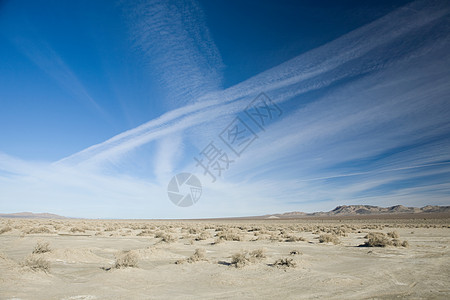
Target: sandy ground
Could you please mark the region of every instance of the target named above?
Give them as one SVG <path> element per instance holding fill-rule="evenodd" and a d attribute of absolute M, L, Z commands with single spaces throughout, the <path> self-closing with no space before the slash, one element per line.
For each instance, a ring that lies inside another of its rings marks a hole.
<path fill-rule="evenodd" d="M 431 220 L 381 220 L 309 221 L 301 220 L 279 221 L 275 220 L 207 221 L 125 221 L 0 219 L 0 299 L 226 299 L 230 298 L 239 299 L 388 299 L 397 298 L 420 299 L 450 299 L 450 218 Z M 398 241 L 408 241 L 409 247 L 357 247 L 366 241 L 368 232 L 391 232 L 395 230 L 399 234 Z M 27 262 L 37 243 L 49 243 L 50 251 L 33 255 L 49 263 L 49 270 L 31 269 Z M 251 260 L 247 266 L 236 268 L 231 257 L 236 253 L 263 249 L 265 257 Z M 114 268 L 116 257 L 126 250 L 137 259 L 137 267 Z M 174 263 L 189 258 L 196 249 L 205 249 L 205 261 Z M 339 244 L 318 242 L 321 234 L 331 234 L 340 240 Z M 273 264 L 281 257 L 290 260 L 296 266 L 279 266 Z M 295 249 L 299 254 L 290 254 Z"/>

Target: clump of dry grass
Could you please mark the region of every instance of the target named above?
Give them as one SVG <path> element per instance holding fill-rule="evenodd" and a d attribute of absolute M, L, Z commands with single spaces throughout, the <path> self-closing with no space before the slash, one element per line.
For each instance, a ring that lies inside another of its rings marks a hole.
<path fill-rule="evenodd" d="M 359 246 L 368 247 L 382 247 L 391 246 L 400 247 L 400 246 L 404 247 L 408 247 L 409 243 L 406 241 L 401 242 L 403 241 L 398 240 L 398 233 L 395 231 L 385 234 L 381 232 L 372 232 L 368 234 L 365 238 L 369 239 L 363 244 Z M 389 237 L 396 237 L 391 240 L 390 241 Z"/>
<path fill-rule="evenodd" d="M 243 236 L 235 230 L 229 229 L 225 229 L 217 235 L 218 239 L 220 239 L 228 241 L 241 241 L 243 240 Z"/>
<path fill-rule="evenodd" d="M 381 232 L 372 232 L 365 236 L 368 238 L 368 241 L 363 244 L 364 246 L 371 247 L 385 247 L 392 244 L 387 235 Z"/>
<path fill-rule="evenodd" d="M 237 268 L 241 268 L 251 263 L 247 253 L 243 252 L 239 253 L 235 253 L 232 257 L 231 261 L 231 265 L 235 266 Z"/>
<path fill-rule="evenodd" d="M 48 242 L 38 241 L 34 248 L 32 253 L 34 254 L 38 254 L 50 252 L 51 250 L 51 249 Z"/>
<path fill-rule="evenodd" d="M 46 227 L 42 226 L 38 227 L 35 227 L 27 229 L 23 232 L 26 234 L 32 234 L 47 233 L 51 233 L 51 230 Z"/>
<path fill-rule="evenodd" d="M 299 237 L 294 235 L 290 235 L 286 234 L 285 236 L 284 234 L 285 242 L 291 242 L 306 241 L 306 239 L 302 237 Z"/>
<path fill-rule="evenodd" d="M 167 233 L 160 231 L 159 231 L 155 233 L 155 238 L 161 238 L 162 243 L 163 242 L 170 243 L 175 241 L 175 238 L 171 235 Z"/>
<path fill-rule="evenodd" d="M 193 263 L 201 261 L 205 261 L 209 260 L 206 257 L 206 253 L 205 249 L 199 248 L 197 249 L 196 249 L 193 255 L 192 255 L 187 259 L 181 259 L 176 261 L 175 263 L 178 264 L 189 263 Z"/>
<path fill-rule="evenodd" d="M 399 236 L 398 232 L 394 230 L 394 231 L 386 233 L 388 234 L 386 235 L 394 239 L 398 239 L 399 237 Z"/>
<path fill-rule="evenodd" d="M 72 227 L 70 230 L 70 232 L 75 233 L 79 232 L 80 233 L 85 233 L 85 229 L 82 227 Z"/>
<path fill-rule="evenodd" d="M 237 268 L 241 268 L 250 264 L 255 263 L 265 258 L 266 258 L 265 251 L 264 249 L 258 249 L 250 252 L 246 251 L 239 252 L 234 254 L 231 259 L 231 265 Z"/>
<path fill-rule="evenodd" d="M 257 249 L 250 252 L 250 257 L 253 258 L 255 259 L 253 260 L 261 260 L 265 258 L 266 258 L 265 249 L 264 249 L 260 248 L 262 249 Z"/>
<path fill-rule="evenodd" d="M 5 226 L 0 229 L 0 234 L 2 234 L 10 231 L 13 229 L 9 226 Z"/>
<path fill-rule="evenodd" d="M 22 262 L 22 266 L 28 267 L 29 268 L 34 271 L 40 271 L 49 272 L 50 270 L 50 262 L 42 257 L 33 254 L 29 256 Z"/>
<path fill-rule="evenodd" d="M 139 236 L 153 236 L 154 232 L 153 234 L 153 231 L 149 230 L 142 230 L 141 232 L 136 235 Z"/>
<path fill-rule="evenodd" d="M 116 269 L 126 268 L 130 267 L 134 267 L 134 268 L 138 267 L 138 263 L 137 265 L 138 260 L 137 255 L 133 252 L 129 251 L 125 251 L 116 256 L 116 260 L 114 266 L 112 266 Z"/>
<path fill-rule="evenodd" d="M 277 260 L 273 263 L 273 266 L 280 267 L 288 268 L 289 267 L 296 267 L 297 264 L 296 263 L 293 259 L 294 258 L 290 258 L 286 257 L 288 258 L 281 258 Z"/>
<path fill-rule="evenodd" d="M 209 232 L 203 231 L 205 232 L 201 232 L 197 237 L 195 237 L 196 242 L 197 241 L 205 240 L 211 237 L 211 234 Z"/>
<path fill-rule="evenodd" d="M 335 245 L 340 243 L 340 241 L 337 236 L 330 234 L 323 234 L 319 236 L 319 242 L 322 243 L 327 243 L 331 242 L 331 243 L 335 244 Z"/>
<path fill-rule="evenodd" d="M 206 252 L 205 249 L 199 248 L 195 250 L 194 254 L 190 257 L 188 258 L 188 262 L 191 263 L 202 261 L 203 261 L 207 260 L 206 256 Z"/>

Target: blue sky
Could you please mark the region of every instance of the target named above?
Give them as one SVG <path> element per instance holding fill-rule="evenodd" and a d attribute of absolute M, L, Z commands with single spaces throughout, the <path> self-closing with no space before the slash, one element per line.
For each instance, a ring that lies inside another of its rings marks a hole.
<path fill-rule="evenodd" d="M 450 5 L 443 1 L 198 1 L 1 1 L 0 10 L 0 212 L 28 211 L 57 213 L 66 216 L 98 218 L 190 218 L 255 215 L 296 210 L 308 212 L 333 209 L 336 205 L 353 204 L 422 206 L 427 204 L 450 205 Z M 204 189 L 196 205 L 185 208 L 177 207 L 168 199 L 167 186 L 172 176 L 182 172 L 194 173 L 200 180 Z M 195 162 L 211 144 L 227 155 L 230 163 L 221 173 L 214 181 Z M 257 137 L 237 156 L 223 138 L 236 123 L 236 116 L 249 129 L 247 137 Z M 247 113 L 263 94 L 265 103 L 280 109 L 260 127 Z"/>

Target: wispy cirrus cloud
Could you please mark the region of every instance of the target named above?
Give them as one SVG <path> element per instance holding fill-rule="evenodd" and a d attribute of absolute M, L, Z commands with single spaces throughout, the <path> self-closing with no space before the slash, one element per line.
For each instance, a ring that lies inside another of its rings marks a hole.
<path fill-rule="evenodd" d="M 124 3 L 124 8 L 130 28 L 132 42 L 136 51 L 140 53 L 144 64 L 149 73 L 154 73 L 167 94 L 166 100 L 171 108 L 177 107 L 199 101 L 202 96 L 210 92 L 221 90 L 222 77 L 221 72 L 223 66 L 220 54 L 212 39 L 205 21 L 202 9 L 196 1 L 180 1 L 176 0 L 166 1 L 155 0 L 142 2 L 132 2 L 128 5 Z"/>
<path fill-rule="evenodd" d="M 191 100 L 158 118 L 77 153 L 48 167 L 46 175 L 22 169 L 23 178 L 45 181 L 44 187 L 62 185 L 60 178 L 70 179 L 70 188 L 77 196 L 84 192 L 93 203 L 118 207 L 141 205 L 141 209 L 149 208 L 144 199 L 149 199 L 156 217 L 196 217 L 236 215 L 238 208 L 242 215 L 299 209 L 300 204 L 303 210 L 315 210 L 349 202 L 380 205 L 396 203 L 416 205 L 430 201 L 436 204 L 446 203 L 450 191 L 449 176 L 450 125 L 448 121 L 450 66 L 448 21 L 449 7 L 443 2 L 416 1 L 370 24 L 223 91 L 216 91 L 217 81 L 202 80 L 205 59 L 209 61 L 208 55 L 202 56 L 190 48 L 186 33 L 172 35 L 168 42 L 161 40 L 162 48 L 187 44 L 187 50 L 175 47 L 175 54 L 188 57 L 186 65 L 198 63 L 201 67 L 191 70 L 193 80 L 176 72 L 161 73 L 167 87 L 174 82 L 180 83 L 173 92 L 173 96 Z M 196 148 L 206 146 L 197 142 L 196 137 L 186 135 L 187 130 L 202 126 L 205 135 L 215 136 L 228 124 L 223 122 L 241 112 L 252 99 L 263 91 L 284 108 L 283 118 L 268 127 L 258 140 L 230 168 L 222 179 L 213 184 L 203 177 L 204 194 L 193 210 L 181 212 L 166 199 L 164 183 L 104 171 L 108 165 L 123 161 L 146 144 L 156 148 L 155 172 L 164 178 L 170 170 L 186 166 L 188 171 L 195 169 L 193 159 L 172 159 L 183 154 L 181 147 L 188 143 Z M 159 2 L 160 8 L 143 7 L 136 20 L 136 26 L 146 37 L 136 44 L 146 50 L 155 32 L 159 34 L 173 8 Z M 186 63 L 180 60 L 165 64 L 166 55 L 158 56 L 162 65 L 170 69 Z M 12 171 L 17 164 L 8 159 L 3 168 Z M 63 187 L 52 198 L 65 195 Z M 148 24 L 142 22 L 146 16 L 154 19 Z M 192 82 L 193 93 L 184 94 Z M 15 189 L 4 187 L 12 195 Z M 134 199 L 127 203 L 120 203 L 124 199 Z"/>
<path fill-rule="evenodd" d="M 279 66 L 264 72 L 224 91 L 207 94 L 201 97 L 198 103 L 190 104 L 171 111 L 154 120 L 116 136 L 100 144 L 95 145 L 69 157 L 65 161 L 101 163 L 102 160 L 119 159 L 121 154 L 171 133 L 178 132 L 199 124 L 211 122 L 224 115 L 234 115 L 244 109 L 250 100 L 262 91 L 267 92 L 277 102 L 283 102 L 308 92 L 325 88 L 345 79 L 349 79 L 366 74 L 373 71 L 386 69 L 402 60 L 406 61 L 410 58 L 434 47 L 443 47 L 435 37 L 422 47 L 406 47 L 398 42 L 409 38 L 411 44 L 427 35 L 426 28 L 438 24 L 445 26 L 445 16 L 449 14 L 449 9 L 439 3 L 429 6 L 424 2 L 418 1 L 321 47 L 299 56 Z M 441 38 L 446 42 L 449 33 L 443 30 Z M 388 58 L 384 51 L 394 54 L 396 59 Z"/>

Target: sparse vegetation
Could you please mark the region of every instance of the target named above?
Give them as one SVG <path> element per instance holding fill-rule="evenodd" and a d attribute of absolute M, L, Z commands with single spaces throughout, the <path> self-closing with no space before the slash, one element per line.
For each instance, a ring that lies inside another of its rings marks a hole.
<path fill-rule="evenodd" d="M 393 231 L 388 233 L 387 232 L 387 236 L 392 238 L 394 239 L 398 239 L 399 237 L 399 235 L 397 231 Z"/>
<path fill-rule="evenodd" d="M 340 243 L 340 241 L 337 236 L 330 234 L 323 234 L 319 236 L 319 242 L 322 243 L 330 243 L 330 242 L 336 245 Z"/>
<path fill-rule="evenodd" d="M 288 258 L 281 258 L 277 260 L 273 263 L 273 266 L 280 267 L 288 268 L 295 267 L 297 266 L 296 262 L 294 262 L 293 258 L 286 257 Z"/>
<path fill-rule="evenodd" d="M 46 227 L 42 226 L 34 228 L 36 227 L 27 229 L 23 232 L 26 234 L 34 234 L 47 233 L 51 233 L 51 230 Z"/>
<path fill-rule="evenodd" d="M 360 246 L 369 247 L 384 247 L 388 246 L 403 247 L 408 247 L 409 243 L 406 241 L 401 242 L 403 241 L 398 240 L 399 235 L 395 232 L 396 231 L 385 234 L 381 232 L 372 232 L 365 236 L 368 240 L 363 244 Z M 395 238 L 391 239 L 388 237 L 394 237 L 395 235 Z"/>
<path fill-rule="evenodd" d="M 264 249 L 258 249 L 250 252 L 246 251 L 242 251 L 233 255 L 231 261 L 231 265 L 237 268 L 241 268 L 250 264 L 255 263 L 265 258 L 266 258 L 265 251 Z"/>
<path fill-rule="evenodd" d="M 50 247 L 48 242 L 39 241 L 35 246 L 32 253 L 35 254 L 39 254 L 49 252 L 51 251 Z"/>
<path fill-rule="evenodd" d="M 207 261 L 205 249 L 199 248 L 197 249 L 196 249 L 193 255 L 192 255 L 187 259 L 181 259 L 176 261 L 175 263 L 177 264 L 181 264 L 186 262 L 189 263 L 193 263 L 201 261 Z"/>
<path fill-rule="evenodd" d="M 9 226 L 5 226 L 0 229 L 0 234 L 2 234 L 10 231 L 13 229 Z"/>
<path fill-rule="evenodd" d="M 35 271 L 40 271 L 49 272 L 50 270 L 50 265 L 49 261 L 40 256 L 38 256 L 34 254 L 33 254 L 29 256 L 22 262 L 22 266 L 27 267 L 32 270 Z"/>
<path fill-rule="evenodd" d="M 127 268 L 131 267 L 135 268 L 138 267 L 138 260 L 137 256 L 134 252 L 130 251 L 125 251 L 116 256 L 116 260 L 114 266 L 115 269 Z"/>

